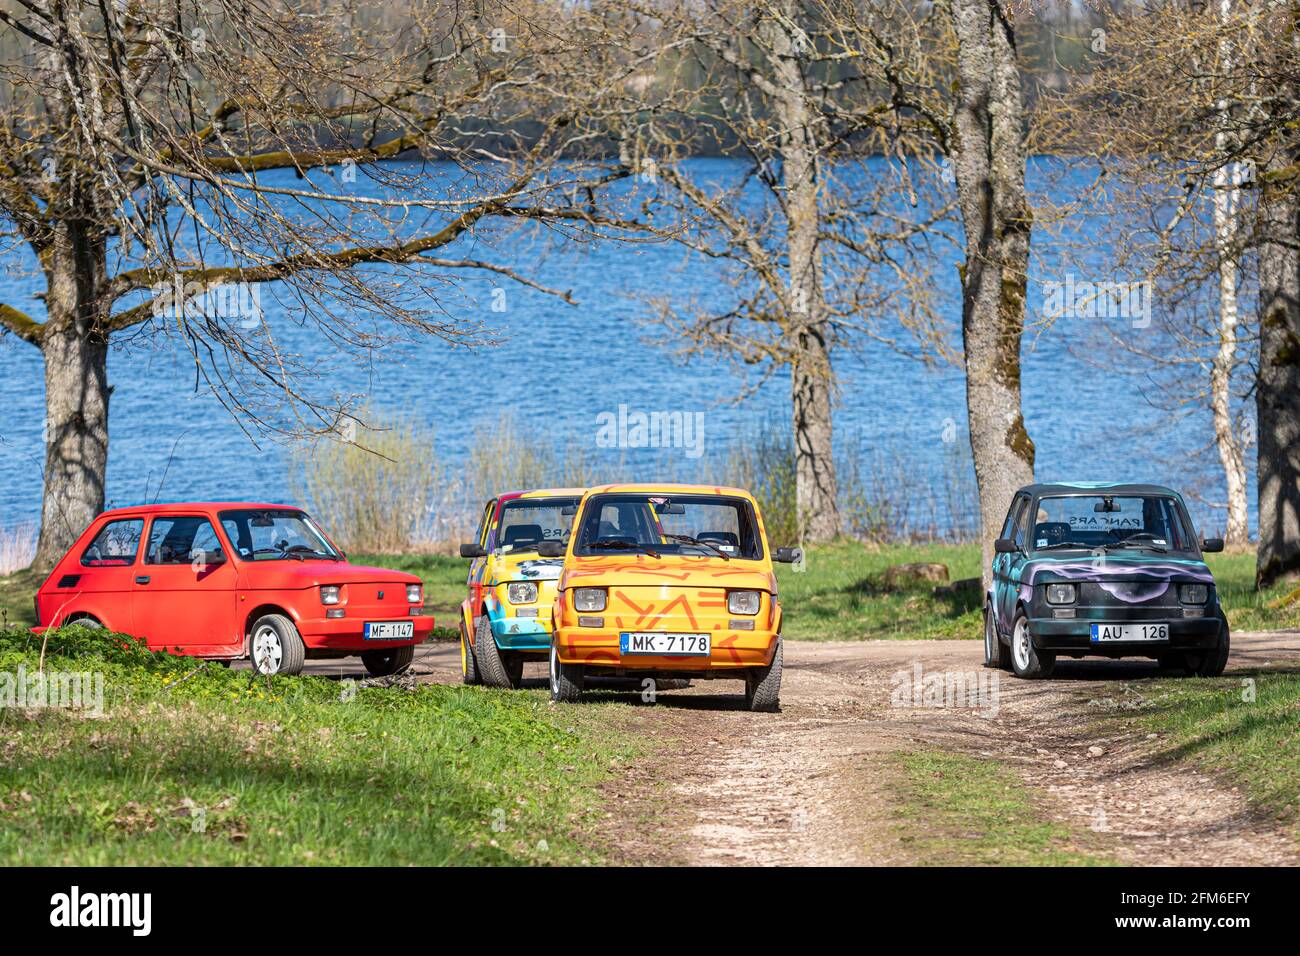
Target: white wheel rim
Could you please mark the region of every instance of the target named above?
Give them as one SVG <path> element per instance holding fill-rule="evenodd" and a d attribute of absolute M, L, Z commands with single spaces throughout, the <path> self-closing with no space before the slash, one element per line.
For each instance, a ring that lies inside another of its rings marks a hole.
<path fill-rule="evenodd" d="M 1016 664 L 1020 670 L 1029 670 L 1029 637 L 1026 622 L 1022 619 L 1017 622 L 1014 634 L 1013 645 L 1013 651 Z"/>
<path fill-rule="evenodd" d="M 268 625 L 264 625 L 255 632 L 252 644 L 253 661 L 256 669 L 262 674 L 273 674 L 279 671 L 283 657 L 283 650 L 279 636 L 275 629 Z"/>
<path fill-rule="evenodd" d="M 559 690 L 558 669 L 558 656 L 555 643 L 553 642 L 550 650 L 549 665 L 551 690 L 553 695 L 557 695 Z"/>
<path fill-rule="evenodd" d="M 990 607 L 986 612 L 985 631 L 986 661 L 992 662 L 994 658 L 996 636 L 994 635 L 993 612 Z"/>

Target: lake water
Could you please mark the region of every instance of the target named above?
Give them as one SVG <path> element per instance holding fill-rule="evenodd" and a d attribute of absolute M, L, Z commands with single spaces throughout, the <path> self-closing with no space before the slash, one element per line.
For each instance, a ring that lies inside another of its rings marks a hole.
<path fill-rule="evenodd" d="M 335 360 L 327 378 L 312 388 L 368 395 L 376 407 L 411 410 L 436 429 L 439 459 L 452 468 L 501 412 L 509 411 L 518 427 L 570 454 L 579 451 L 610 478 L 687 477 L 725 461 L 730 441 L 788 418 L 789 377 L 780 373 L 740 404 L 729 403 L 760 374 L 711 360 L 679 364 L 662 329 L 643 324 L 653 297 L 728 307 L 730 292 L 713 267 L 690 259 L 677 246 L 609 244 L 560 249 L 535 239 L 502 240 L 476 254 L 515 267 L 549 286 L 572 290 L 577 306 L 504 282 L 504 300 L 490 276 L 471 276 L 453 315 L 494 329 L 498 345 L 466 349 L 435 340 L 397 342 L 365 362 Z M 1156 480 L 1220 501 L 1223 481 L 1213 452 L 1208 414 L 1192 407 L 1174 418 L 1151 403 L 1162 368 L 1145 375 L 1102 369 L 1079 355 L 1097 320 L 1063 317 L 1048 330 L 1025 339 L 1023 387 L 1026 422 L 1036 446 L 1039 479 Z M 117 505 L 149 499 L 284 499 L 289 495 L 286 447 L 271 441 L 256 448 L 211 396 L 195 392 L 193 369 L 179 349 L 122 342 L 111 354 L 112 406 L 108 498 Z M 949 364 L 931 365 L 868 340 L 836 355 L 841 392 L 835 418 L 842 449 L 859 456 L 863 474 L 886 482 L 902 470 L 941 501 L 954 473 L 970 483 L 962 370 Z M 6 335 L 0 348 L 0 527 L 37 518 L 43 465 L 43 377 L 38 350 Z M 699 459 L 685 449 L 601 448 L 598 416 L 621 406 L 633 412 L 672 411 L 704 415 L 704 441 Z M 265 330 L 288 348 L 309 357 L 331 357 L 335 348 L 271 293 L 262 295 Z M 1045 279 L 1061 279 L 1065 250 L 1087 235 L 1056 237 L 1036 232 L 1030 310 L 1042 313 Z M 11 259 L 8 273 L 0 276 L 0 299 L 40 316 L 30 264 Z M 933 270 L 944 313 L 959 346 L 960 300 L 955 249 L 939 246 L 949 258 Z M 1049 160 L 1035 160 L 1030 169 L 1030 190 L 1069 191 L 1071 179 Z M 1222 526 L 1222 512 L 1193 500 L 1193 511 L 1206 534 Z M 728 175 L 737 167 L 724 160 L 694 160 L 697 175 Z"/>

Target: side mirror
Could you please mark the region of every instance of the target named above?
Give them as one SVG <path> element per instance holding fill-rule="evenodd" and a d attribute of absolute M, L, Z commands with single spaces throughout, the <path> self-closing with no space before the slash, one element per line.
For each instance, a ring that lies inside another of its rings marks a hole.
<path fill-rule="evenodd" d="M 784 547 L 776 549 L 773 555 L 773 560 L 778 563 L 792 564 L 797 563 L 801 560 L 803 556 L 802 549 L 797 547 Z"/>
<path fill-rule="evenodd" d="M 464 543 L 460 545 L 460 557 L 472 559 L 486 556 L 486 550 L 476 543 Z"/>
<path fill-rule="evenodd" d="M 1000 554 L 1005 553 L 1019 553 L 1021 549 L 1013 539 L 1000 538 L 995 541 L 994 548 L 995 552 Z"/>
<path fill-rule="evenodd" d="M 567 546 L 564 541 L 551 539 L 539 542 L 537 546 L 537 552 L 540 557 L 551 558 L 560 558 L 565 556 L 567 550 Z"/>
<path fill-rule="evenodd" d="M 1221 538 L 1212 538 L 1202 540 L 1201 545 L 1201 550 L 1208 553 L 1221 552 L 1224 550 L 1224 540 Z"/>

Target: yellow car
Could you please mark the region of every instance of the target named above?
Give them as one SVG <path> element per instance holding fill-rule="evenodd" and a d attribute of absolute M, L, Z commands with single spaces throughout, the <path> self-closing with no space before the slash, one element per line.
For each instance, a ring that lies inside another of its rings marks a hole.
<path fill-rule="evenodd" d="M 752 495 L 742 489 L 670 484 L 628 484 L 589 489 L 582 498 L 567 545 L 547 542 L 538 553 L 565 557 L 552 612 L 555 624 L 550 647 L 550 684 L 552 701 L 577 701 L 588 675 L 665 679 L 739 679 L 745 682 L 745 698 L 751 711 L 777 710 L 782 668 L 781 611 L 772 561 L 791 563 L 799 559 L 798 548 L 769 549 L 758 505 Z"/>
<path fill-rule="evenodd" d="M 461 545 L 460 556 L 471 559 L 466 598 L 461 607 L 461 648 L 463 682 L 512 689 L 519 687 L 525 660 L 545 661 L 551 642 L 551 613 L 556 584 L 564 563 L 556 558 L 539 557 L 538 547 L 546 543 L 565 544 L 583 489 L 552 489 L 500 494 L 485 505 L 476 540 Z"/>

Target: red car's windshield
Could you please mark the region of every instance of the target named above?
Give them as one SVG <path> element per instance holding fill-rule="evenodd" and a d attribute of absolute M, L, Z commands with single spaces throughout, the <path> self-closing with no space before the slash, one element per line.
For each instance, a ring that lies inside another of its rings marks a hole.
<path fill-rule="evenodd" d="M 219 516 L 222 526 L 240 558 L 255 561 L 320 558 L 343 560 L 342 556 L 316 527 L 304 512 L 293 510 L 249 510 L 222 511 Z"/>

